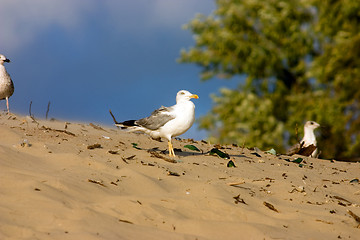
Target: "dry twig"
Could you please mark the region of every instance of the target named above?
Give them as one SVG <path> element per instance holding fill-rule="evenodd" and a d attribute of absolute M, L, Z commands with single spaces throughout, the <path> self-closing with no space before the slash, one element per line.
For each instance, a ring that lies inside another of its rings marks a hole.
<path fill-rule="evenodd" d="M 106 130 L 101 127 L 96 125 L 92 123 L 89 123 L 90 126 L 97 130 L 101 130 L 107 132 Z"/>
<path fill-rule="evenodd" d="M 119 219 L 120 222 L 128 223 L 129 224 L 133 224 L 133 222 L 127 220 Z"/>
<path fill-rule="evenodd" d="M 239 182 L 231 182 L 226 184 L 229 186 L 234 186 L 242 184 L 246 183 L 244 182 L 246 181 L 241 181 Z"/>
<path fill-rule="evenodd" d="M 357 228 L 360 228 L 360 217 L 358 216 L 350 210 L 348 210 L 346 211 L 350 214 L 349 215 L 353 217 L 358 224 Z"/>
<path fill-rule="evenodd" d="M 66 130 L 54 129 L 48 127 L 42 126 L 41 129 L 46 130 L 59 132 L 67 134 L 72 136 L 76 136 L 75 134 Z"/>
<path fill-rule="evenodd" d="M 46 117 L 46 121 L 48 119 L 48 115 L 50 107 L 50 101 L 49 101 L 47 106 Z"/>
<path fill-rule="evenodd" d="M 107 187 L 100 181 L 90 179 L 88 179 L 88 182 L 94 183 L 104 187 Z"/>
<path fill-rule="evenodd" d="M 175 160 L 160 154 L 161 153 L 159 153 L 155 151 L 148 150 L 148 151 L 151 155 L 151 157 L 154 157 L 162 159 L 168 162 L 175 163 L 177 163 L 177 161 Z"/>
<path fill-rule="evenodd" d="M 119 124 L 119 122 L 117 122 L 112 112 L 111 111 L 110 109 L 109 112 L 112 117 L 115 124 Z"/>
<path fill-rule="evenodd" d="M 269 203 L 264 201 L 263 204 L 271 210 L 272 210 L 279 213 L 279 212 L 273 205 Z"/>
<path fill-rule="evenodd" d="M 235 200 L 235 204 L 241 203 L 247 205 L 248 205 L 244 200 L 243 198 L 240 198 L 240 194 L 232 198 L 236 199 Z"/>
<path fill-rule="evenodd" d="M 90 150 L 97 148 L 102 148 L 101 144 L 97 143 L 90 145 L 87 146 L 87 149 L 92 149 Z"/>
<path fill-rule="evenodd" d="M 32 119 L 33 117 L 33 116 L 31 112 L 32 102 L 33 101 L 30 101 L 29 108 L 29 115 Z"/>

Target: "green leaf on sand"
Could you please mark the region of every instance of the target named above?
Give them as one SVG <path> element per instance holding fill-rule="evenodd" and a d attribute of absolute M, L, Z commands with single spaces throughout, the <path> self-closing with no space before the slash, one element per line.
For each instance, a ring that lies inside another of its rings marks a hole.
<path fill-rule="evenodd" d="M 291 162 L 300 164 L 303 160 L 302 158 L 298 158 L 292 161 Z"/>
<path fill-rule="evenodd" d="M 133 148 L 140 150 L 142 150 L 140 147 L 139 148 L 137 143 L 132 143 Z"/>
<path fill-rule="evenodd" d="M 216 148 L 214 148 L 210 150 L 209 154 L 212 155 L 217 155 L 222 158 L 227 159 L 231 158 L 230 157 L 228 154 L 223 152 Z"/>
<path fill-rule="evenodd" d="M 196 151 L 200 152 L 200 151 L 196 146 L 192 145 L 185 145 L 184 147 L 194 151 Z"/>
<path fill-rule="evenodd" d="M 227 163 L 227 167 L 236 167 L 233 161 L 231 160 Z"/>

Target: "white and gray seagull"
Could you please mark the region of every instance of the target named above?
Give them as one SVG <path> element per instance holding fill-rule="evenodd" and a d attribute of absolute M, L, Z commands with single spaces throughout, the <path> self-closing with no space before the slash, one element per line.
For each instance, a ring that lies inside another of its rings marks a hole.
<path fill-rule="evenodd" d="M 10 76 L 6 70 L 5 66 L 4 65 L 5 62 L 10 62 L 10 60 L 5 56 L 1 54 L 0 55 L 0 100 L 6 99 L 7 111 L 10 112 L 9 105 L 9 97 L 12 96 L 12 95 L 14 91 L 14 85 Z"/>
<path fill-rule="evenodd" d="M 315 148 L 311 154 L 309 153 L 311 157 L 317 157 L 318 155 L 318 151 L 316 137 L 314 133 L 314 130 L 319 127 L 320 127 L 320 124 L 319 124 L 314 121 L 307 121 L 304 126 L 304 136 L 300 142 L 289 149 L 288 154 L 289 155 L 290 155 L 301 152 L 301 150 L 302 150 L 311 146 L 312 144 Z"/>
<path fill-rule="evenodd" d="M 191 99 L 198 99 L 198 95 L 190 93 L 189 91 L 184 90 L 180 90 L 176 96 L 176 104 L 170 107 L 161 107 L 152 112 L 152 114 L 148 117 L 137 120 L 130 120 L 114 124 L 117 126 L 119 126 L 123 129 L 126 129 L 130 131 L 140 131 L 145 133 L 149 135 L 154 139 L 159 140 L 162 138 L 168 140 L 169 156 L 171 157 L 175 157 L 174 150 L 171 141 L 172 137 L 178 136 L 184 133 L 193 125 L 195 118 L 195 106 Z"/>

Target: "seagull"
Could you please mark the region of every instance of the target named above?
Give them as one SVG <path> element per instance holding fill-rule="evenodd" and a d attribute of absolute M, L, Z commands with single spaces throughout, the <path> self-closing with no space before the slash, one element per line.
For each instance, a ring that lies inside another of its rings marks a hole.
<path fill-rule="evenodd" d="M 6 99 L 7 111 L 10 112 L 9 109 L 9 97 L 12 96 L 12 95 L 14 91 L 14 85 L 9 74 L 8 74 L 4 65 L 4 62 L 10 62 L 10 60 L 5 56 L 1 54 L 0 55 L 0 100 Z"/>
<path fill-rule="evenodd" d="M 171 141 L 172 137 L 178 136 L 184 133 L 193 125 L 195 118 L 195 106 L 191 99 L 199 99 L 198 95 L 190 93 L 189 91 L 184 90 L 180 90 L 176 96 L 176 104 L 170 107 L 166 107 L 162 106 L 154 111 L 152 113 L 149 117 L 144 118 L 137 120 L 130 120 L 114 124 L 117 126 L 119 126 L 123 129 L 126 129 L 130 131 L 138 131 L 143 132 L 149 135 L 156 140 L 166 139 L 168 141 L 169 155 L 171 157 L 175 157 L 174 150 Z"/>
<path fill-rule="evenodd" d="M 297 153 L 301 154 L 301 152 L 305 152 L 307 153 L 309 149 L 311 151 L 307 154 L 302 154 L 305 155 L 309 155 L 312 157 L 317 157 L 318 155 L 317 143 L 314 131 L 316 128 L 320 127 L 320 124 L 319 124 L 314 121 L 307 121 L 304 126 L 304 136 L 301 141 L 297 144 L 290 148 L 287 154 L 292 155 Z"/>

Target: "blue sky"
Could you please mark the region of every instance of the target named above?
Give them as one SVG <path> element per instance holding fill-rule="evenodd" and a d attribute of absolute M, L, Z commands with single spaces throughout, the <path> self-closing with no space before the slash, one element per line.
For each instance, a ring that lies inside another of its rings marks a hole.
<path fill-rule="evenodd" d="M 11 112 L 28 115 L 29 104 L 32 100 L 32 113 L 39 118 L 44 118 L 48 102 L 51 102 L 49 116 L 61 120 L 90 122 L 111 126 L 112 120 L 108 112 L 110 108 L 119 121 L 145 117 L 161 105 L 168 106 L 175 104 L 175 96 L 178 90 L 185 89 L 199 95 L 199 99 L 193 100 L 196 106 L 196 119 L 204 115 L 211 109 L 212 103 L 210 94 L 217 93 L 219 88 L 224 87 L 235 88 L 238 84 L 237 80 L 224 80 L 214 79 L 201 83 L 199 76 L 200 68 L 192 64 L 180 64 L 176 62 L 181 49 L 187 49 L 195 44 L 191 32 L 182 29 L 182 26 L 194 18 L 197 13 L 208 15 L 216 8 L 213 0 L 88 0 L 10 0 L 0 0 L 1 5 L 0 12 L 1 19 L 0 24 L 0 52 L 8 57 L 12 62 L 6 65 L 15 85 L 15 93 L 10 99 Z M 206 132 L 198 130 L 196 123 L 190 130 L 180 137 L 200 139 L 206 138 Z M 5 101 L 0 101 L 0 111 L 5 110 Z"/>

